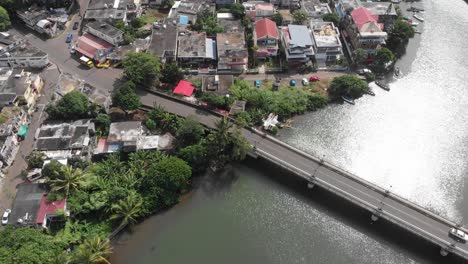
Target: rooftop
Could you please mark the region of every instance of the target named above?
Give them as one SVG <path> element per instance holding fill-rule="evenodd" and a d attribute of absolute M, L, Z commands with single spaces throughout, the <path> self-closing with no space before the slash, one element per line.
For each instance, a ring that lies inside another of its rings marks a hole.
<path fill-rule="evenodd" d="M 239 32 L 235 32 L 231 33 L 218 33 L 216 37 L 217 39 L 217 45 L 218 57 L 221 61 L 221 58 L 238 57 L 248 57 L 248 52 L 246 46 L 244 34 Z"/>
<path fill-rule="evenodd" d="M 94 123 L 87 119 L 66 123 L 62 123 L 46 124 L 40 127 L 36 132 L 36 142 L 35 149 L 43 151 L 62 150 L 79 149 L 89 145 L 90 139 L 90 130 L 94 130 Z"/>
<path fill-rule="evenodd" d="M 194 32 L 189 32 L 184 35 L 179 35 L 178 40 L 178 57 L 185 58 L 204 58 L 208 56 L 207 51 L 206 35 L 204 32 L 200 33 Z"/>
<path fill-rule="evenodd" d="M 227 94 L 230 88 L 233 84 L 233 75 L 203 75 L 202 78 L 202 86 L 204 91 L 211 91 L 223 95 Z"/>
<path fill-rule="evenodd" d="M 137 142 L 142 132 L 142 126 L 141 121 L 127 121 L 125 122 L 117 122 L 111 123 L 107 140 L 109 143 L 120 142 L 133 142 Z"/>
<path fill-rule="evenodd" d="M 312 43 L 311 35 L 307 26 L 301 25 L 288 25 L 287 30 L 289 34 L 289 44 L 290 46 L 299 47 L 305 47 L 310 46 L 314 43 Z"/>
<path fill-rule="evenodd" d="M 87 27 L 91 28 L 104 34 L 105 35 L 112 37 L 116 37 L 122 35 L 123 33 L 122 31 L 118 29 L 107 23 L 101 22 L 93 22 L 87 24 Z"/>
<path fill-rule="evenodd" d="M 390 2 L 362 2 L 361 4 L 362 6 L 367 8 L 372 14 L 377 15 L 384 15 L 388 14 L 389 15 L 395 16 L 397 15 L 394 4 Z"/>
<path fill-rule="evenodd" d="M 269 37 L 277 39 L 278 37 L 278 30 L 276 24 L 276 23 L 269 19 L 265 18 L 262 18 L 264 19 L 258 20 L 255 24 L 255 30 L 257 39 L 263 38 L 268 36 Z"/>
<path fill-rule="evenodd" d="M 49 202 L 47 200 L 47 196 L 45 193 L 42 197 L 38 211 L 36 219 L 36 224 L 42 225 L 47 215 L 55 215 L 57 210 L 64 210 L 66 205 L 66 201 L 65 200 L 61 200 Z"/>
<path fill-rule="evenodd" d="M 368 9 L 364 7 L 360 7 L 356 9 L 354 9 L 351 13 L 351 15 L 354 21 L 358 28 L 359 30 L 365 23 L 372 22 L 370 21 L 376 22 L 378 21 L 378 17 L 372 14 L 369 9 Z"/>
<path fill-rule="evenodd" d="M 9 135 L 12 131 L 14 124 L 19 122 L 21 117 L 20 113 L 21 111 L 19 107 L 14 106 L 11 106 L 7 107 L 3 107 L 0 113 L 0 136 L 4 136 Z"/>
<path fill-rule="evenodd" d="M 93 10 L 87 9 L 84 18 L 87 19 L 94 19 L 98 20 L 107 19 L 123 19 L 125 15 L 125 10 L 119 9 L 99 9 Z"/>
<path fill-rule="evenodd" d="M 87 8 L 88 10 L 105 9 L 119 9 L 126 8 L 127 4 L 130 1 L 126 0 L 90 0 Z"/>
<path fill-rule="evenodd" d="M 48 55 L 38 48 L 32 45 L 28 41 L 22 40 L 13 36 L 6 37 L 2 36 L 0 42 L 0 58 L 17 57 L 15 58 L 22 57 L 43 57 Z"/>
<path fill-rule="evenodd" d="M 160 58 L 167 57 L 174 57 L 176 53 L 177 41 L 177 27 L 175 24 L 167 22 L 163 24 L 158 26 L 158 28 L 153 28 L 152 36 L 150 45 L 148 49 L 150 53 Z"/>
<path fill-rule="evenodd" d="M 317 46 L 317 47 L 326 46 L 341 46 L 341 43 L 339 39 L 339 35 L 337 30 L 334 26 L 332 22 L 312 22 L 311 24 L 311 28 L 314 39 Z"/>
<path fill-rule="evenodd" d="M 228 33 L 229 32 L 243 32 L 244 30 L 242 23 L 239 19 L 234 18 L 232 14 L 230 13 L 219 13 L 218 12 L 217 17 L 218 24 L 224 28 L 224 32 Z"/>
<path fill-rule="evenodd" d="M 303 7 L 305 10 L 309 15 L 309 16 L 317 18 L 321 18 L 322 15 L 332 12 L 326 3 L 322 3 L 318 0 L 307 0 L 303 2 Z"/>
<path fill-rule="evenodd" d="M 22 219 L 23 224 L 28 225 L 35 225 L 38 212 L 40 206 L 41 200 L 43 196 L 46 192 L 45 186 L 40 184 L 30 183 L 22 183 L 17 186 L 17 191 L 15 199 L 13 203 L 12 210 L 11 215 L 10 213 L 8 224 L 19 224 L 17 220 Z"/>
<path fill-rule="evenodd" d="M 16 68 L 14 69 L 4 68 L 0 68 L 0 104 L 7 105 L 12 103 L 16 97 L 24 95 L 25 92 L 28 87 L 27 80 L 28 82 L 29 75 L 24 73 L 23 69 Z"/>
<path fill-rule="evenodd" d="M 94 57 L 96 53 L 97 52 L 101 50 L 108 50 L 112 48 L 112 44 L 109 43 L 91 34 L 87 33 L 84 34 L 78 38 L 76 46 L 76 50 L 80 53 L 90 58 L 94 58 Z"/>

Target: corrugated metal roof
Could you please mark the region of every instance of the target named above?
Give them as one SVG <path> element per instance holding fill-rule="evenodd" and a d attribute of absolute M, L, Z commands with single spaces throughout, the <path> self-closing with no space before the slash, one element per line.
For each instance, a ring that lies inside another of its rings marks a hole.
<path fill-rule="evenodd" d="M 309 31 L 307 27 L 302 25 L 288 25 L 288 29 L 290 36 L 290 45 L 294 46 L 303 47 L 309 46 L 313 45 L 310 32 Z"/>

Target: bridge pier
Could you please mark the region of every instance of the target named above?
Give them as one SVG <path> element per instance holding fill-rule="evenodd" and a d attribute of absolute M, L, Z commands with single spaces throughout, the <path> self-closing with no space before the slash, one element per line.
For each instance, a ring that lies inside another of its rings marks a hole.
<path fill-rule="evenodd" d="M 447 256 L 449 252 L 448 251 L 448 250 L 442 247 L 441 247 L 440 251 L 440 255 L 445 257 L 446 256 Z"/>
<path fill-rule="evenodd" d="M 371 220 L 372 222 L 376 222 L 379 218 L 380 217 L 375 214 L 372 214 L 371 216 Z"/>
<path fill-rule="evenodd" d="M 311 189 L 315 187 L 315 184 L 311 182 L 310 181 L 307 185 L 308 188 Z"/>

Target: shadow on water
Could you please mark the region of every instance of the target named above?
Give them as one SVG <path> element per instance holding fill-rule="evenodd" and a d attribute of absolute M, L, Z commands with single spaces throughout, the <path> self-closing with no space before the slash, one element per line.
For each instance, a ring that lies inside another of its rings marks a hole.
<path fill-rule="evenodd" d="M 289 193 L 308 205 L 324 213 L 338 221 L 357 230 L 384 245 L 395 248 L 406 253 L 422 263 L 448 263 L 455 264 L 468 262 L 456 256 L 449 254 L 446 258 L 440 255 L 440 247 L 433 244 L 381 218 L 372 224 L 371 217 L 371 213 L 357 206 L 352 203 L 337 196 L 326 190 L 319 187 L 312 189 L 307 188 L 307 182 L 297 177 L 292 176 L 291 173 L 264 160 L 251 158 L 245 161 L 245 165 L 255 168 L 270 168 L 258 175 L 268 181 L 273 181 L 273 183 L 283 186 Z"/>
<path fill-rule="evenodd" d="M 210 172 L 206 174 L 208 175 L 203 176 L 203 179 L 199 179 L 195 184 L 195 189 L 198 188 L 202 189 L 204 193 L 211 197 L 223 193 L 228 192 L 232 187 L 239 177 L 239 175 L 233 170 L 231 165 L 229 165 L 223 169 L 216 172 Z"/>

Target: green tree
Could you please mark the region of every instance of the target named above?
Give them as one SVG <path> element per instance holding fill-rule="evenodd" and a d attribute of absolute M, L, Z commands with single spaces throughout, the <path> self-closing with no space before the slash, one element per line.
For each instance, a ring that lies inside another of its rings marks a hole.
<path fill-rule="evenodd" d="M 73 191 L 78 190 L 84 182 L 84 175 L 80 169 L 74 169 L 70 166 L 63 166 L 60 174 L 57 178 L 51 179 L 46 180 L 50 186 L 52 191 L 56 192 L 60 192 L 64 193 L 67 198 L 72 190 Z"/>
<path fill-rule="evenodd" d="M 194 30 L 206 32 L 207 35 L 212 36 L 223 31 L 224 30 L 222 26 L 218 25 L 217 20 L 216 14 L 212 12 L 209 8 L 206 8 L 201 10 L 201 11 L 197 13 L 197 18 L 196 23 L 192 26 Z"/>
<path fill-rule="evenodd" d="M 152 130 L 156 129 L 156 123 L 155 121 L 151 119 L 147 119 L 145 122 L 146 127 L 151 131 L 154 131 Z"/>
<path fill-rule="evenodd" d="M 414 37 L 415 31 L 413 27 L 408 23 L 402 19 L 398 19 L 393 26 L 389 33 L 389 36 L 387 42 L 387 47 L 392 50 L 393 53 L 398 57 L 402 56 L 405 53 L 405 49 L 409 39 Z"/>
<path fill-rule="evenodd" d="M 391 50 L 387 48 L 382 48 L 378 50 L 376 55 L 375 58 L 375 63 L 377 67 L 377 71 L 383 72 L 384 71 L 388 68 L 388 65 L 392 63 L 395 59 L 395 57 Z"/>
<path fill-rule="evenodd" d="M 230 12 L 232 13 L 235 18 L 240 18 L 244 16 L 245 9 L 243 5 L 239 3 L 233 3 L 230 8 Z"/>
<path fill-rule="evenodd" d="M 71 256 L 65 251 L 64 251 L 59 254 L 53 257 L 51 260 L 50 264 L 67 264 L 71 263 Z"/>
<path fill-rule="evenodd" d="M 140 195 L 136 193 L 131 193 L 133 194 L 127 196 L 124 200 L 120 200 L 117 204 L 112 205 L 111 210 L 112 214 L 109 219 L 117 222 L 119 227 L 122 227 L 128 225 L 134 225 L 137 221 L 137 220 L 142 214 L 142 199 Z"/>
<path fill-rule="evenodd" d="M 113 104 L 121 108 L 126 111 L 130 111 L 138 109 L 139 108 L 141 104 L 140 97 L 135 93 L 136 86 L 131 80 L 126 82 L 120 87 L 116 90 L 113 97 Z"/>
<path fill-rule="evenodd" d="M 62 168 L 64 167 L 61 163 L 56 160 L 51 160 L 49 163 L 44 166 L 41 172 L 43 176 L 49 179 L 54 180 L 60 177 L 61 171 L 62 173 Z"/>
<path fill-rule="evenodd" d="M 270 19 L 275 22 L 277 27 L 282 26 L 283 24 L 283 20 L 284 20 L 283 16 L 279 13 L 275 13 Z"/>
<path fill-rule="evenodd" d="M 195 145 L 191 145 L 181 149 L 178 153 L 178 157 L 184 160 L 191 166 L 194 173 L 198 173 L 204 171 L 207 167 L 208 163 L 208 159 L 205 146 L 202 144 L 197 144 Z"/>
<path fill-rule="evenodd" d="M 105 136 L 108 135 L 109 129 L 111 122 L 109 115 L 105 114 L 98 114 L 95 120 L 95 124 L 97 128 L 97 129 L 100 133 L 101 136 Z"/>
<path fill-rule="evenodd" d="M 299 25 L 303 25 L 304 23 L 308 18 L 308 14 L 305 12 L 301 10 L 297 10 L 293 15 L 294 23 Z"/>
<path fill-rule="evenodd" d="M 360 65 L 361 64 L 365 63 L 367 58 L 368 58 L 368 54 L 367 51 L 361 48 L 359 48 L 354 51 L 354 57 L 356 64 Z"/>
<path fill-rule="evenodd" d="M 167 63 L 169 64 L 165 64 L 161 71 L 161 82 L 171 84 L 176 84 L 185 77 L 183 73 L 178 66 L 174 63 Z"/>
<path fill-rule="evenodd" d="M 112 253 L 109 239 L 102 239 L 97 236 L 90 239 L 85 240 L 76 250 L 75 255 L 73 259 L 73 263 L 80 264 L 92 264 L 105 263 L 110 264 L 108 258 Z"/>
<path fill-rule="evenodd" d="M 369 88 L 366 82 L 360 79 L 354 75 L 342 75 L 344 76 L 335 77 L 332 81 L 328 90 L 330 95 L 333 99 L 337 99 L 344 95 L 350 96 L 354 98 L 357 98 L 363 95 L 363 93 Z"/>
<path fill-rule="evenodd" d="M 122 62 L 124 69 L 124 73 L 126 77 L 130 80 L 136 85 L 143 85 L 148 86 L 154 81 L 158 79 L 160 72 L 160 60 L 149 53 L 144 53 L 128 52 L 125 56 Z"/>
<path fill-rule="evenodd" d="M 333 22 L 334 25 L 337 26 L 339 25 L 340 19 L 337 13 L 333 12 L 332 13 L 328 13 L 323 15 L 322 18 L 324 21 L 329 22 Z"/>
<path fill-rule="evenodd" d="M 145 24 L 143 19 L 139 17 L 136 18 L 131 21 L 131 25 L 135 28 L 139 28 L 143 26 Z"/>
<path fill-rule="evenodd" d="M 204 129 L 202 125 L 192 116 L 190 116 L 186 118 L 181 122 L 181 125 L 177 131 L 176 135 L 179 145 L 180 146 L 184 147 L 185 146 L 192 145 L 198 143 L 202 138 L 204 134 Z"/>
<path fill-rule="evenodd" d="M 87 97 L 79 91 L 75 90 L 68 93 L 64 96 L 55 104 L 49 104 L 46 109 L 46 111 L 49 116 L 49 118 L 59 120 L 74 120 L 78 119 L 87 118 L 91 116 L 90 108 L 92 109 L 91 105 Z"/>
<path fill-rule="evenodd" d="M 175 1 L 173 0 L 162 0 L 161 4 L 163 8 L 164 7 L 172 7 L 174 5 Z"/>
<path fill-rule="evenodd" d="M 11 24 L 9 16 L 7 11 L 1 5 L 0 8 L 0 31 L 5 31 Z"/>
<path fill-rule="evenodd" d="M 28 167 L 29 169 L 38 168 L 42 168 L 44 161 L 46 157 L 44 153 L 42 152 L 37 151 L 33 151 L 27 158 Z"/>

